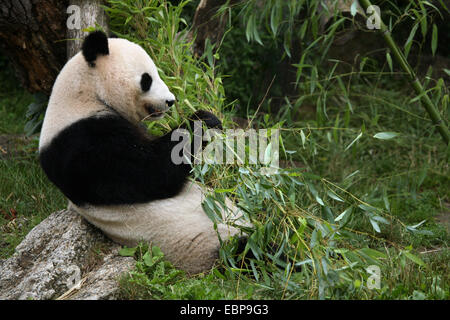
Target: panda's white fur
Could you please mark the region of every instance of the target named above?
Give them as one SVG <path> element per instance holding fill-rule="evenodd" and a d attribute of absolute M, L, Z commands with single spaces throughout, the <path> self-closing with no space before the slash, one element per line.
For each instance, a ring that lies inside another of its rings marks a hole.
<path fill-rule="evenodd" d="M 210 269 L 216 259 L 220 245 L 218 237 L 212 222 L 203 211 L 201 204 L 204 199 L 204 191 L 195 183 L 188 183 L 181 193 L 169 199 L 157 200 L 144 204 L 94 207 L 92 206 L 80 207 L 70 204 L 73 209 L 78 212 L 91 223 L 99 228 L 114 241 L 127 246 L 134 246 L 140 241 L 146 241 L 154 244 L 161 248 L 167 258 L 175 265 L 191 273 L 198 273 Z M 224 223 L 217 224 L 217 230 L 223 240 L 235 235 L 239 234 L 239 230 Z M 231 202 L 227 201 L 228 208 L 227 212 L 223 211 L 223 218 L 229 223 L 242 223 L 237 218 L 237 209 Z"/>
<path fill-rule="evenodd" d="M 70 59 L 63 68 L 55 81 L 49 101 L 42 128 L 39 147 L 45 146 L 60 130 L 79 120 L 104 110 L 104 104 L 100 103 L 99 98 L 132 121 L 139 122 L 148 115 L 143 105 L 147 103 L 159 106 L 163 111 L 167 111 L 166 100 L 176 100 L 166 85 L 160 78 L 155 65 L 144 49 L 138 45 L 125 39 L 113 38 L 108 39 L 109 55 L 99 55 L 95 62 L 95 68 L 91 68 L 86 62 L 81 52 Z M 140 77 L 143 72 L 149 73 L 153 80 L 150 90 L 143 95 L 139 94 L 139 85 Z"/>
<path fill-rule="evenodd" d="M 50 179 L 65 192 L 65 185 L 70 183 L 74 176 L 65 175 L 67 164 L 77 164 L 72 158 L 64 158 L 66 153 L 73 157 L 77 156 L 77 149 L 82 142 L 64 138 L 67 130 L 81 124 L 87 119 L 94 121 L 111 119 L 136 124 L 148 116 L 147 105 L 163 113 L 168 109 L 167 102 L 176 99 L 160 78 L 156 67 L 150 57 L 140 46 L 124 39 L 107 39 L 107 54 L 97 54 L 89 61 L 89 53 L 79 53 L 69 60 L 56 79 L 48 105 L 41 133 L 39 148 L 43 167 Z M 176 195 L 146 202 L 110 204 L 106 203 L 96 204 L 71 200 L 69 196 L 69 207 L 77 212 L 115 241 L 123 245 L 134 246 L 141 240 L 159 246 L 172 263 L 190 273 L 198 273 L 211 268 L 218 256 L 219 242 L 217 232 L 223 240 L 239 234 L 239 230 L 230 226 L 229 222 L 244 223 L 237 220 L 242 216 L 232 202 L 227 200 L 228 211 L 223 213 L 224 223 L 217 224 L 217 231 L 201 207 L 205 196 L 201 187 L 194 182 L 186 181 Z M 150 90 L 142 92 L 140 82 L 142 73 L 148 73 L 152 80 Z M 89 175 L 90 168 L 86 168 L 87 172 L 82 172 Z M 154 164 L 148 163 L 149 171 Z"/>

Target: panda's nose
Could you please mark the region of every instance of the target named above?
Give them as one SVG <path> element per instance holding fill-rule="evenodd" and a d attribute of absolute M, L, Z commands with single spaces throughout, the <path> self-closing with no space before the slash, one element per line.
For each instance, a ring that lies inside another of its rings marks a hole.
<path fill-rule="evenodd" d="M 169 108 L 174 104 L 175 100 L 166 100 L 166 103 Z"/>

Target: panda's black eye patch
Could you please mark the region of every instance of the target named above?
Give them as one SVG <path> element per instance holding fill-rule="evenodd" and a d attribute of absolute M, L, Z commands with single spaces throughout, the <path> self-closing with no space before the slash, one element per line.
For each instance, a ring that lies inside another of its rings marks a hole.
<path fill-rule="evenodd" d="M 143 92 L 147 92 L 150 88 L 152 83 L 152 79 L 150 75 L 147 73 L 143 73 L 141 77 L 141 81 L 140 82 L 141 88 Z"/>

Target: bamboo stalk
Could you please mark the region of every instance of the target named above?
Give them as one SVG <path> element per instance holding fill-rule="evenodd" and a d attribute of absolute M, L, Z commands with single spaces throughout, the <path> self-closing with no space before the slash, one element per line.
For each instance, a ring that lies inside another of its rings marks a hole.
<path fill-rule="evenodd" d="M 432 121 L 437 128 L 447 146 L 450 140 L 450 134 L 446 124 L 435 106 L 424 89 L 411 66 L 409 64 L 405 57 L 393 39 L 389 30 L 380 17 L 378 17 L 380 24 L 379 32 L 381 32 L 385 41 L 389 47 L 394 56 L 394 57 L 404 71 L 408 73 L 414 89 L 419 96 L 420 94 L 422 104 L 428 113 Z M 365 11 L 371 5 L 370 0 L 359 0 Z M 375 10 L 374 14 L 377 14 Z"/>

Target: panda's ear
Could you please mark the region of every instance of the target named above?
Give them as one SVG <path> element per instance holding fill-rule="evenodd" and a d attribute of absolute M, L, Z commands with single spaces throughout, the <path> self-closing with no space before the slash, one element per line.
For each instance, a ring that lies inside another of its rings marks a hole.
<path fill-rule="evenodd" d="M 109 55 L 108 43 L 108 39 L 105 33 L 101 31 L 94 31 L 89 34 L 84 40 L 82 47 L 82 52 L 85 59 L 91 67 L 95 67 L 95 61 L 98 55 Z"/>

